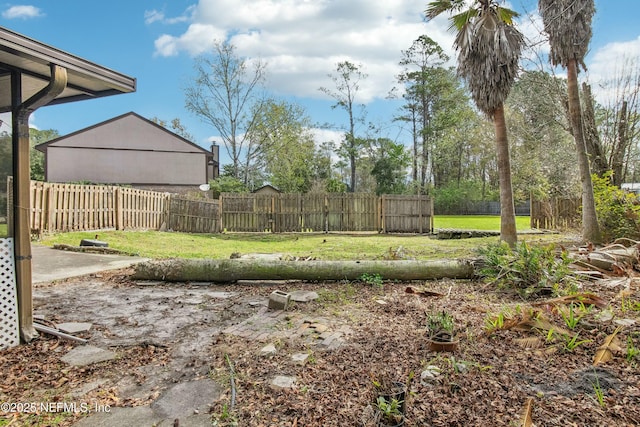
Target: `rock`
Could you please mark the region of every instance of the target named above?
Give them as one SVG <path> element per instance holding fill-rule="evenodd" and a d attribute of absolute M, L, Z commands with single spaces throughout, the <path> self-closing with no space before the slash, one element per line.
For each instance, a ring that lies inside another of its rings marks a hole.
<path fill-rule="evenodd" d="M 163 418 L 167 418 L 171 419 L 187 417 L 197 412 L 208 412 L 212 403 L 219 398 L 220 392 L 220 387 L 213 381 L 209 379 L 201 379 L 177 384 L 163 393 L 151 406 L 151 408 L 155 414 Z"/>
<path fill-rule="evenodd" d="M 76 347 L 63 356 L 61 360 L 66 363 L 73 366 L 83 366 L 104 361 L 115 359 L 116 353 L 93 346 L 89 345 L 84 345 Z"/>
<path fill-rule="evenodd" d="M 307 291 L 299 290 L 297 291 L 291 292 L 291 300 L 297 302 L 308 302 L 316 299 L 320 297 L 319 296 L 316 292 L 311 291 Z"/>
<path fill-rule="evenodd" d="M 269 356 L 275 354 L 277 350 L 274 344 L 268 344 L 260 350 L 260 354 L 264 356 Z"/>
<path fill-rule="evenodd" d="M 299 365 L 303 365 L 307 363 L 306 362 L 310 355 L 307 353 L 299 353 L 292 355 L 292 359 L 295 363 Z"/>
<path fill-rule="evenodd" d="M 69 334 L 74 334 L 76 333 L 89 331 L 92 326 L 92 323 L 80 322 L 69 322 L 65 323 L 61 323 L 56 325 L 58 329 L 62 332 Z"/>
<path fill-rule="evenodd" d="M 434 385 L 438 380 L 441 371 L 439 367 L 432 365 L 428 365 L 425 370 L 421 372 L 420 381 L 421 385 L 425 386 Z"/>
<path fill-rule="evenodd" d="M 284 376 L 276 376 L 271 382 L 270 387 L 275 390 L 282 390 L 291 388 L 295 386 L 296 377 Z"/>

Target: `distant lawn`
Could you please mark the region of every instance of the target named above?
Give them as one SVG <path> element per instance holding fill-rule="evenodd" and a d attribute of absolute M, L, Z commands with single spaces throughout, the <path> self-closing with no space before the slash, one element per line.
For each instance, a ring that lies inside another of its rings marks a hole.
<path fill-rule="evenodd" d="M 467 216 L 458 216 L 436 215 L 434 218 L 434 229 L 462 229 L 485 230 L 491 230 L 500 231 L 500 217 L 498 216 L 487 215 Z M 530 216 L 516 216 L 516 227 L 518 231 L 530 230 Z"/>
<path fill-rule="evenodd" d="M 0 238 L 3 238 L 7 236 L 7 224 L 0 224 Z"/>
<path fill-rule="evenodd" d="M 370 260 L 394 258 L 397 251 L 401 257 L 426 260 L 431 259 L 447 259 L 473 256 L 477 255 L 477 249 L 499 241 L 497 236 L 482 238 L 447 240 L 438 240 L 432 236 L 367 233 L 341 234 L 303 233 L 291 233 L 281 234 L 259 233 L 192 234 L 171 232 L 143 231 L 97 231 L 99 240 L 106 241 L 110 247 L 126 253 L 157 259 L 178 257 L 183 258 L 204 258 L 221 259 L 228 258 L 234 253 L 244 254 L 251 253 L 281 253 L 286 256 L 295 257 L 309 257 L 322 260 Z M 94 239 L 96 232 L 72 232 L 46 236 L 38 244 L 50 245 L 63 244 L 78 246 L 82 239 Z M 532 244 L 548 244 L 561 241 L 567 237 L 560 234 L 536 234 L 519 236 L 519 241 L 526 241 Z M 468 222 L 459 222 L 457 228 L 478 228 L 477 224 L 471 227 Z"/>

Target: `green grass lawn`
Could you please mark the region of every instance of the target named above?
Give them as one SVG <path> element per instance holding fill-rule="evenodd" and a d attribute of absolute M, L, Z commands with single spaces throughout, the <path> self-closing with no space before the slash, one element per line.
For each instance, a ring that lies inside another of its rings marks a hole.
<path fill-rule="evenodd" d="M 156 259 L 162 259 L 175 257 L 224 259 L 228 258 L 234 253 L 280 253 L 294 257 L 310 257 L 326 260 L 349 260 L 366 259 L 370 260 L 392 258 L 392 254 L 399 249 L 406 257 L 425 260 L 430 259 L 445 259 L 475 256 L 478 248 L 498 241 L 497 237 L 451 240 L 438 240 L 431 236 L 423 235 L 397 235 L 370 233 L 350 234 L 335 234 L 305 233 L 292 234 L 250 233 L 199 234 L 147 231 L 98 231 L 98 239 L 107 242 L 109 247 L 128 253 Z M 45 245 L 62 244 L 77 246 L 82 239 L 94 239 L 96 232 L 71 232 L 44 237 L 40 243 Z M 546 244 L 561 240 L 563 235 L 524 235 L 519 238 L 533 244 L 539 243 Z M 460 226 L 449 225 L 440 226 L 444 228 L 464 228 Z"/>
<path fill-rule="evenodd" d="M 0 224 L 0 238 L 6 237 L 7 235 L 7 224 Z"/>
<path fill-rule="evenodd" d="M 500 231 L 500 217 L 491 215 L 461 216 L 436 215 L 434 218 L 434 229 L 461 229 L 484 230 L 491 230 Z M 516 216 L 516 227 L 518 231 L 530 230 L 530 216 Z"/>

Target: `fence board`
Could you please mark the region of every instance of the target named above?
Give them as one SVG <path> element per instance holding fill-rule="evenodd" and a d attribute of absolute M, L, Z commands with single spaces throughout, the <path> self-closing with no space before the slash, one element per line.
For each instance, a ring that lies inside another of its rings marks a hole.
<path fill-rule="evenodd" d="M 217 233 L 221 231 L 220 224 L 220 204 L 218 200 L 195 200 L 180 196 L 172 196 L 170 201 L 167 227 L 174 231 L 196 233 Z"/>
<path fill-rule="evenodd" d="M 384 232 L 402 232 L 425 233 L 433 231 L 433 201 L 427 196 L 384 195 L 382 198 L 383 226 Z"/>
<path fill-rule="evenodd" d="M 531 215 L 530 219 L 532 228 L 543 229 L 570 229 L 579 227 L 580 223 L 580 217 L 581 199 L 564 199 L 555 198 L 544 200 L 531 200 Z"/>

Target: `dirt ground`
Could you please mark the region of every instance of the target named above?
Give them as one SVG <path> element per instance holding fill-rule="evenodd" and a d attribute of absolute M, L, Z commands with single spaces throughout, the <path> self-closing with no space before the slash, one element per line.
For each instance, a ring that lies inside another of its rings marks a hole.
<path fill-rule="evenodd" d="M 1 379 L 0 402 L 13 402 L 85 400 L 113 407 L 149 405 L 171 385 L 201 378 L 214 379 L 222 391 L 209 410 L 212 425 L 269 426 L 349 426 L 372 425 L 373 380 L 383 376 L 408 385 L 405 426 L 519 426 L 527 407 L 535 426 L 640 426 L 640 354 L 633 354 L 640 346 L 640 279 L 621 277 L 582 282 L 576 291 L 591 294 L 586 303 L 597 301 L 566 336 L 548 332 L 549 323 L 561 332 L 570 329 L 561 314 L 568 304 L 549 300 L 523 301 L 517 296 L 476 281 L 443 281 L 383 284 L 338 282 L 324 283 L 243 283 L 226 285 L 134 282 L 130 278 L 131 270 L 120 271 L 37 285 L 34 294 L 35 312 L 50 322 L 91 322 L 94 327 L 83 335 L 93 345 L 117 352 L 117 359 L 83 367 L 70 367 L 59 359 L 76 344 L 45 335 L 29 344 L 0 352 Z M 445 310 L 453 315 L 460 344 L 454 353 L 438 353 L 428 350 L 426 333 L 427 315 Z M 4 414 L 0 425 L 71 425 L 85 414 Z M 267 298 L 275 289 L 287 292 L 298 290 L 316 291 L 320 297 L 312 301 L 295 303 L 285 312 L 273 313 L 266 310 Z M 593 366 L 598 349 L 609 341 L 613 359 Z M 270 385 L 275 376 L 296 377 L 292 388 L 278 389 Z M 406 292 L 407 287 L 434 292 L 427 295 Z M 291 360 L 295 354 L 307 354 L 305 364 Z M 273 344 L 275 352 L 262 351 L 267 344 Z"/>

